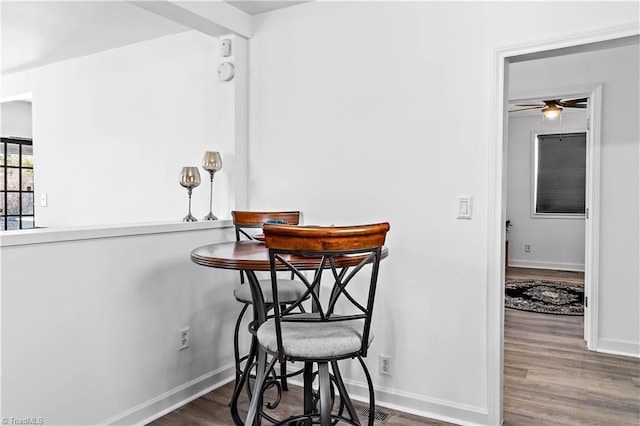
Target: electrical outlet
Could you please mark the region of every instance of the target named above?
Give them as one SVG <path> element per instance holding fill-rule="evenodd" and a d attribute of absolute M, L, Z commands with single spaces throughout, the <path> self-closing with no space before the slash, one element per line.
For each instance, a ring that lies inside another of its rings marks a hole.
<path fill-rule="evenodd" d="M 388 355 L 379 354 L 379 374 L 384 375 L 391 376 L 392 374 L 392 357 Z"/>
<path fill-rule="evenodd" d="M 528 253 L 532 252 L 531 251 L 531 245 L 529 244 L 525 244 L 524 247 L 524 251 Z"/>
<path fill-rule="evenodd" d="M 190 334 L 189 327 L 186 327 L 179 330 L 178 331 L 178 351 L 188 348 L 190 343 Z"/>

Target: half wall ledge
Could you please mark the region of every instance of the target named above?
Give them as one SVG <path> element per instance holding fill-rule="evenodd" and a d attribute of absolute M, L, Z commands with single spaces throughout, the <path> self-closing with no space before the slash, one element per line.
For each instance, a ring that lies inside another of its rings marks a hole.
<path fill-rule="evenodd" d="M 80 227 L 70 227 L 40 228 L 10 231 L 0 231 L 0 247 L 16 246 L 68 241 L 72 241 L 103 238 L 109 238 L 178 232 L 200 231 L 210 229 L 233 228 L 232 220 L 218 220 L 216 221 L 182 222 L 163 222 L 126 224 Z"/>

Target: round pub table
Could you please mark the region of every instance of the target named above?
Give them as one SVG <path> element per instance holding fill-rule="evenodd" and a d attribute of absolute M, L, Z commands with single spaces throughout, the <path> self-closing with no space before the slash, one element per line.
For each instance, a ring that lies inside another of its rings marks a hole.
<path fill-rule="evenodd" d="M 265 244 L 259 241 L 234 241 L 228 242 L 214 243 L 196 248 L 190 252 L 191 261 L 199 265 L 221 269 L 244 271 L 247 276 L 253 300 L 254 318 L 252 328 L 255 329 L 266 320 L 267 309 L 255 271 L 270 271 L 269 252 Z M 242 375 L 241 383 L 236 383 L 230 406 L 233 420 L 236 425 L 245 425 L 239 414 L 237 405 L 240 393 L 247 376 L 251 363 L 247 362 L 245 371 Z M 300 269 L 307 270 L 316 270 L 320 263 L 319 258 L 290 255 L 286 259 Z M 337 267 L 347 267 L 356 265 L 365 257 L 358 255 L 337 257 L 336 262 Z M 252 398 L 246 420 L 250 425 L 257 417 L 258 404 L 261 398 Z M 266 356 L 256 342 L 253 336 L 252 348 L 257 347 L 257 354 L 258 358 Z M 382 259 L 388 256 L 388 249 L 383 246 L 382 253 Z M 265 374 L 259 368 L 256 374 Z M 305 378 L 305 394 L 308 386 Z M 281 270 L 285 270 L 284 265 Z"/>

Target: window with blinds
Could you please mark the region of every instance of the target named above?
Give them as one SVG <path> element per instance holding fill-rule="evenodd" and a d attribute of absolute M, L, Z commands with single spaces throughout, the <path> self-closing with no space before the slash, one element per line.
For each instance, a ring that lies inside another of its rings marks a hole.
<path fill-rule="evenodd" d="M 537 135 L 535 143 L 534 166 L 534 214 L 541 215 L 585 215 L 586 159 L 586 133 L 566 133 L 564 134 L 543 134 Z"/>

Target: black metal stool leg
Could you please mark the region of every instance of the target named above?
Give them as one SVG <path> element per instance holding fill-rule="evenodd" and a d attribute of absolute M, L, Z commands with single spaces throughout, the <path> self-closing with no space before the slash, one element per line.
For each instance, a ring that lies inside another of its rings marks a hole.
<path fill-rule="evenodd" d="M 240 364 L 244 357 L 240 357 L 239 352 L 239 331 L 242 320 L 249 306 L 250 305 L 245 303 L 242 309 L 239 314 L 235 325 L 234 334 L 234 348 L 235 370 L 235 379 L 237 384 L 240 378 L 241 370 L 241 366 Z"/>
<path fill-rule="evenodd" d="M 264 350 L 258 350 L 256 366 L 256 380 L 252 397 L 251 398 L 246 420 L 245 425 L 257 425 L 261 424 L 262 414 L 263 394 L 265 381 L 278 358 L 273 357 L 271 361 L 267 363 L 267 356 Z"/>
<path fill-rule="evenodd" d="M 235 383 L 234 390 L 229 405 L 231 408 L 232 415 L 235 424 L 243 424 L 238 414 L 237 406 L 240 395 L 245 384 L 249 382 L 251 373 L 250 370 L 256 356 L 257 348 L 257 342 L 253 339 L 248 355 L 244 371 L 239 375 L 239 379 Z"/>
<path fill-rule="evenodd" d="M 348 394 L 345 386 L 338 366 L 338 362 L 332 361 L 331 363 L 333 374 L 340 398 L 341 402 L 347 410 L 349 414 L 351 420 L 360 425 L 359 419 L 356 412 L 351 400 Z"/>
<path fill-rule="evenodd" d="M 331 391 L 331 381 L 328 369 L 328 363 L 326 362 L 318 362 L 318 369 L 319 390 L 320 398 L 320 416 L 321 426 L 331 426 L 331 412 L 332 408 Z"/>
<path fill-rule="evenodd" d="M 280 365 L 280 371 L 282 388 L 284 391 L 288 391 L 287 379 L 286 374 L 287 376 L 287 369 L 286 362 L 282 362 Z"/>
<path fill-rule="evenodd" d="M 369 415 L 368 426 L 373 426 L 374 422 L 375 412 L 375 394 L 372 380 L 370 374 L 362 357 L 359 354 L 357 357 L 362 367 L 365 374 L 369 390 Z"/>
<path fill-rule="evenodd" d="M 287 378 L 287 374 L 286 361 L 285 361 L 281 363 L 280 364 L 280 378 L 282 386 L 283 391 L 288 391 Z M 286 305 L 282 304 L 281 303 L 280 308 L 282 310 L 286 309 Z"/>
<path fill-rule="evenodd" d="M 312 413 L 314 409 L 314 402 L 312 385 L 313 383 L 313 362 L 304 362 L 303 377 L 304 385 L 303 404 L 304 414 L 308 415 Z M 312 423 L 308 420 L 302 423 L 305 425 L 308 425 Z"/>

